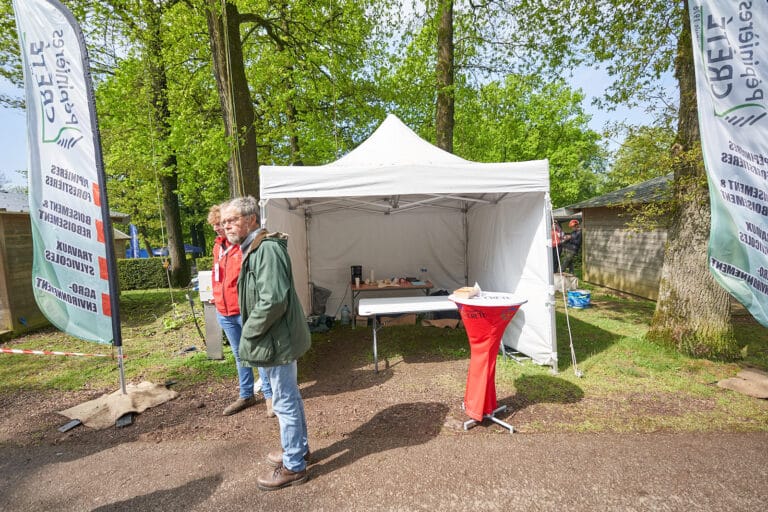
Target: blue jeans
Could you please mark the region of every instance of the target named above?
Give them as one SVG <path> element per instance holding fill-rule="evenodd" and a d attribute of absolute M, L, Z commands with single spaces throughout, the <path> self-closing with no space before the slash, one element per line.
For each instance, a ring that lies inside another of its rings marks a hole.
<path fill-rule="evenodd" d="M 283 466 L 289 470 L 296 472 L 304 470 L 307 466 L 303 456 L 308 452 L 308 435 L 303 401 L 298 387 L 297 376 L 297 363 L 294 361 L 290 364 L 264 368 L 272 387 L 273 395 L 273 409 L 279 421 L 281 441 L 283 452 Z"/>
<path fill-rule="evenodd" d="M 240 392 L 240 398 L 246 399 L 253 396 L 254 381 L 253 368 L 241 366 L 238 353 L 239 345 L 242 329 L 242 321 L 240 315 L 224 316 L 217 311 L 217 321 L 224 331 L 228 339 L 235 358 L 238 373 Z M 262 368 L 258 368 L 259 375 L 262 381 L 262 391 L 266 400 L 272 397 L 272 392 L 269 381 Z"/>

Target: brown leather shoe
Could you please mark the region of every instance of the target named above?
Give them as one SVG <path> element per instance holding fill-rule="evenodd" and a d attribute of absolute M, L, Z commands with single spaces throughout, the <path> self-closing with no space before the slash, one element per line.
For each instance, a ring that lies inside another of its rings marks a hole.
<path fill-rule="evenodd" d="M 275 468 L 282 465 L 283 450 L 275 450 L 275 451 L 269 452 L 266 459 L 268 464 Z M 307 464 L 309 464 L 311 455 L 309 450 L 304 454 L 304 459 Z"/>
<path fill-rule="evenodd" d="M 257 400 L 255 397 L 250 397 L 245 399 L 239 398 L 234 402 L 225 408 L 222 415 L 227 416 L 232 415 L 245 409 L 255 404 Z"/>
<path fill-rule="evenodd" d="M 308 475 L 306 469 L 298 472 L 294 472 L 287 469 L 281 464 L 277 467 L 269 474 L 262 477 L 258 477 L 257 481 L 257 485 L 259 489 L 267 491 L 276 490 L 284 487 L 303 484 L 308 479 Z"/>

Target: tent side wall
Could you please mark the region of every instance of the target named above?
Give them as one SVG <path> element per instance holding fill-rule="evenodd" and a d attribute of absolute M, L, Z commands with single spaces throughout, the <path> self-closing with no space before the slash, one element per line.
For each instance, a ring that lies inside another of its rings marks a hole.
<path fill-rule="evenodd" d="M 278 231 L 289 235 L 288 242 L 288 251 L 291 262 L 295 287 L 305 313 L 309 315 L 311 311 L 311 295 L 308 258 L 307 229 L 303 210 L 289 210 L 282 201 L 275 200 L 267 202 L 266 213 L 262 219 L 262 225 L 270 232 Z"/>
<path fill-rule="evenodd" d="M 342 305 L 347 304 L 352 310 L 351 265 L 362 265 L 363 279 L 368 279 L 372 269 L 376 280 L 397 277 L 419 277 L 419 268 L 427 268 L 426 274 L 437 289 L 452 290 L 465 284 L 465 247 L 463 223 L 464 214 L 459 210 L 421 208 L 409 212 L 369 213 L 348 209 L 313 216 L 309 223 L 309 235 L 311 279 L 317 284 L 332 291 L 327 303 L 326 314 L 336 316 Z M 380 296 L 393 296 L 392 292 L 367 292 L 360 298 L 370 298 Z M 408 293 L 419 294 L 423 292 L 415 290 Z"/>
<path fill-rule="evenodd" d="M 557 354 L 555 334 L 552 321 L 553 309 L 553 296 L 551 266 L 551 256 L 544 192 L 511 194 L 497 205 L 485 205 L 471 209 L 469 215 L 469 281 L 476 282 L 485 290 L 512 293 L 528 301 L 520 309 L 506 330 L 503 340 L 505 345 L 531 357 L 536 363 L 553 366 L 557 370 Z"/>

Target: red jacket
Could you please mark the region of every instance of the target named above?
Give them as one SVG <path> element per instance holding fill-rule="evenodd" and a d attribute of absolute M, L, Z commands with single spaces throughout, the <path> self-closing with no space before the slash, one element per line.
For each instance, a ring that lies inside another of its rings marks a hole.
<path fill-rule="evenodd" d="M 225 316 L 240 315 L 237 288 L 237 283 L 242 261 L 242 253 L 238 244 L 231 244 L 223 237 L 216 237 L 213 248 L 213 262 L 212 283 L 214 303 L 219 313 Z"/>
<path fill-rule="evenodd" d="M 564 236 L 563 232 L 558 223 L 554 225 L 556 226 L 551 230 L 551 245 L 553 248 L 558 247 L 562 243 Z"/>

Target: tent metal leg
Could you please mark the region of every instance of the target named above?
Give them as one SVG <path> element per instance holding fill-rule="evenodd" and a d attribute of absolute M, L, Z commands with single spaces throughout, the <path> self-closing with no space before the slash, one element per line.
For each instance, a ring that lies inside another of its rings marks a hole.
<path fill-rule="evenodd" d="M 490 414 L 483 415 L 483 420 L 487 419 L 502 426 L 510 431 L 510 433 L 514 433 L 514 428 L 512 425 L 505 422 L 495 417 L 496 414 L 506 411 L 507 407 L 506 405 L 501 405 Z M 479 423 L 477 420 L 471 419 L 463 422 L 463 427 L 465 431 L 475 426 Z"/>
<path fill-rule="evenodd" d="M 377 346 L 377 332 L 378 328 L 377 323 L 377 316 L 373 314 L 372 330 L 373 328 L 373 351 L 374 361 L 375 373 L 378 373 L 378 369 Z"/>

